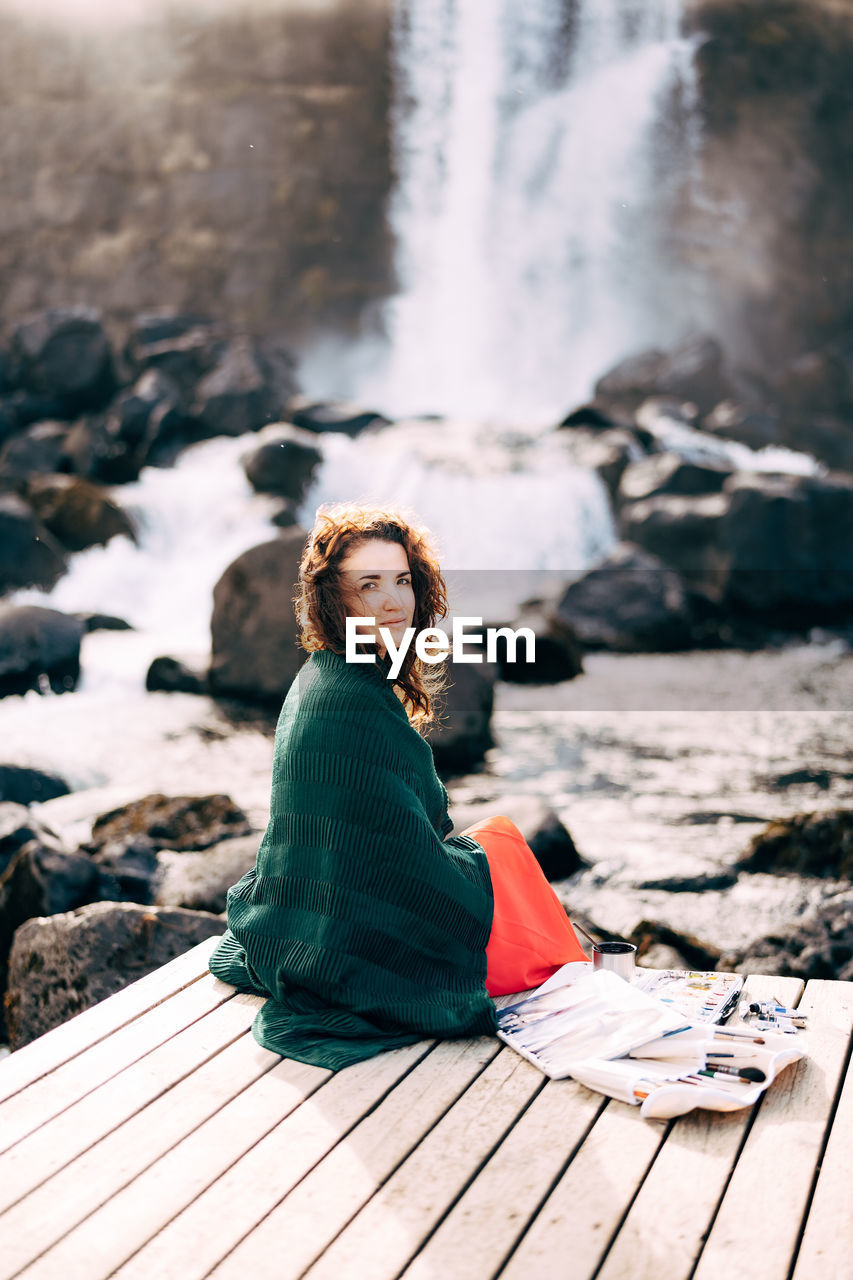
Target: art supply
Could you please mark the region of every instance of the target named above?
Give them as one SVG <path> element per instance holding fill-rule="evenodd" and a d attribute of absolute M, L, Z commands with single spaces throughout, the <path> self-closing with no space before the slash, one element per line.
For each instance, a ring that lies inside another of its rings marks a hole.
<path fill-rule="evenodd" d="M 571 922 L 573 928 L 577 930 L 585 937 L 592 947 L 594 947 L 598 945 L 595 939 L 588 933 L 584 927 L 577 922 Z"/>
<path fill-rule="evenodd" d="M 603 970 L 611 972 L 623 979 L 630 982 L 634 976 L 635 966 L 636 946 L 627 942 L 611 941 L 594 943 L 592 954 L 593 970 L 598 971 Z"/>
<path fill-rule="evenodd" d="M 736 1078 L 746 1083 L 760 1083 L 766 1080 L 765 1072 L 757 1068 L 747 1066 L 741 1067 L 714 1063 L 700 1070 L 697 1074 L 716 1079 Z"/>
<path fill-rule="evenodd" d="M 742 975 L 724 972 L 676 970 L 641 970 L 637 971 L 634 982 L 644 990 L 683 1015 L 691 1024 L 720 1022 L 734 1006 L 742 989 L 744 980 Z"/>

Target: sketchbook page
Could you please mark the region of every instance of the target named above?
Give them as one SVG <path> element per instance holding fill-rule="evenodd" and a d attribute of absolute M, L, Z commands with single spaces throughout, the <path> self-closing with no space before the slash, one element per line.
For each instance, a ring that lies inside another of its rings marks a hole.
<path fill-rule="evenodd" d="M 561 987 L 572 984 L 593 971 L 592 961 L 573 961 L 561 966 L 551 977 L 535 989 L 536 994 L 543 994 Z"/>
<path fill-rule="evenodd" d="M 620 1057 L 634 1047 L 685 1025 L 682 1017 L 607 970 L 588 974 L 572 984 L 543 993 L 538 991 L 520 1002 L 498 1011 L 498 1036 L 548 1075 L 559 1077 L 570 1074 L 570 1061 L 589 1057 L 602 1058 Z"/>
<path fill-rule="evenodd" d="M 647 970 L 637 969 L 634 979 L 635 985 L 682 1013 L 690 1022 L 719 1022 L 734 1006 L 745 981 L 743 975 L 726 972 L 675 970 Z"/>

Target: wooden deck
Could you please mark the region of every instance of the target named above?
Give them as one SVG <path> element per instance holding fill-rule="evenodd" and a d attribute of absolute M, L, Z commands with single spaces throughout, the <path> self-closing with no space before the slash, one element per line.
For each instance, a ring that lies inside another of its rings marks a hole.
<path fill-rule="evenodd" d="M 853 1133 L 853 1071 L 850 1067 L 853 984 L 752 978 L 748 989 L 761 996 L 776 994 L 810 1013 L 809 1057 L 786 1070 L 752 1111 L 724 1115 L 699 1111 L 668 1124 L 643 1121 L 635 1108 L 595 1095 L 573 1081 L 551 1081 L 495 1039 L 421 1043 L 335 1074 L 285 1060 L 258 1047 L 248 1029 L 260 1001 L 235 993 L 205 972 L 212 940 L 0 1062 L 0 1277 L 96 1280 L 101 1277 L 236 1280 L 308 1276 L 313 1280 L 483 1280 L 487 1277 L 619 1280 L 721 1280 L 849 1280 L 853 1275 L 849 1150 Z"/>

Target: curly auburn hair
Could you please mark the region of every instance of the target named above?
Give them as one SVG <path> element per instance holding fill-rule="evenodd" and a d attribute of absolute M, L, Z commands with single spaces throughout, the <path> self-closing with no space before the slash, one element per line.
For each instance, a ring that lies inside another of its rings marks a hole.
<path fill-rule="evenodd" d="M 345 654 L 345 621 L 347 614 L 344 598 L 341 562 L 357 545 L 375 539 L 400 544 L 407 556 L 415 602 L 412 624 L 417 631 L 432 627 L 448 613 L 446 589 L 428 529 L 418 525 L 400 509 L 353 503 L 328 504 L 318 509 L 314 525 L 301 557 L 295 605 L 301 633 L 300 644 L 309 653 L 323 648 Z M 443 666 L 424 664 L 415 654 L 414 646 L 410 646 L 394 684 L 412 723 L 420 729 L 436 720 L 435 699 L 446 681 Z"/>

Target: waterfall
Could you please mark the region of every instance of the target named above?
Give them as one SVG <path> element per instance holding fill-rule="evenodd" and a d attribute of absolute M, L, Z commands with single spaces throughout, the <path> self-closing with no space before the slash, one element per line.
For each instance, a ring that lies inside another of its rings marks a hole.
<path fill-rule="evenodd" d="M 533 421 L 551 419 L 589 394 L 594 378 L 636 347 L 673 341 L 700 319 L 701 303 L 680 276 L 675 255 L 666 247 L 667 221 L 690 173 L 692 78 L 691 46 L 679 34 L 681 0 L 427 0 L 397 0 L 393 46 L 395 101 L 392 124 L 397 185 L 389 215 L 396 243 L 399 292 L 387 305 L 382 322 L 386 339 L 370 369 L 363 369 L 350 390 L 395 415 L 430 412 Z"/>

